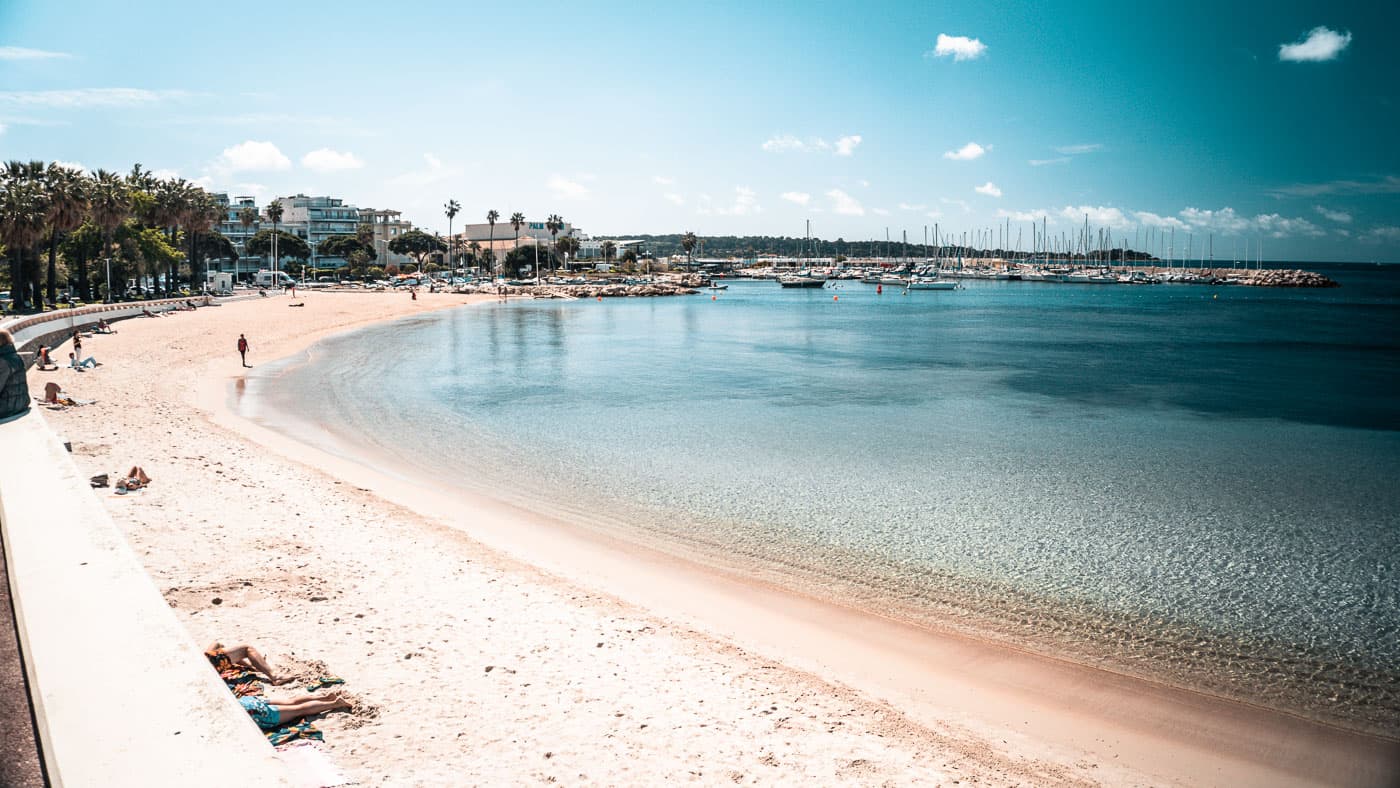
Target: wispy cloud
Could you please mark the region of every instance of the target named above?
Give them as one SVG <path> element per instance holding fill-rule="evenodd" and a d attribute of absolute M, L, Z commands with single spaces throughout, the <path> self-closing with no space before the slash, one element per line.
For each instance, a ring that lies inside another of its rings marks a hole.
<path fill-rule="evenodd" d="M 1099 151 L 1103 149 L 1103 145 L 1098 143 L 1084 144 L 1062 146 L 1055 148 L 1056 152 L 1067 156 L 1079 155 Z"/>
<path fill-rule="evenodd" d="M 449 166 L 433 153 L 424 153 L 422 157 L 426 166 L 423 168 L 402 173 L 389 179 L 389 183 L 395 185 L 419 187 L 426 186 L 459 177 L 463 171 L 460 166 Z"/>
<path fill-rule="evenodd" d="M 1107 206 L 1064 206 L 1060 212 L 1060 216 L 1066 219 L 1077 221 L 1083 220 L 1086 215 L 1091 226 L 1119 229 L 1130 227 L 1132 223 L 1120 208 Z"/>
<path fill-rule="evenodd" d="M 890 211 L 888 209 L 880 208 L 873 208 L 871 213 L 881 216 L 886 216 L 890 215 Z"/>
<path fill-rule="evenodd" d="M 291 168 L 291 162 L 272 142 L 249 140 L 225 149 L 209 168 L 214 172 L 224 174 L 243 171 L 279 171 Z"/>
<path fill-rule="evenodd" d="M 900 202 L 897 207 L 901 210 L 906 211 L 913 211 L 915 212 L 927 210 L 928 205 L 920 204 L 913 204 L 902 202 Z"/>
<path fill-rule="evenodd" d="M 988 182 L 980 186 L 975 187 L 974 191 L 980 194 L 993 197 L 1000 198 L 1003 194 L 1001 189 L 989 180 Z"/>
<path fill-rule="evenodd" d="M 810 193 L 791 191 L 780 194 L 782 199 L 805 207 L 809 204 L 811 197 Z"/>
<path fill-rule="evenodd" d="M 971 206 L 966 200 L 955 198 L 951 198 L 941 197 L 940 202 L 946 205 L 952 205 L 960 207 L 963 212 L 966 213 L 971 212 Z"/>
<path fill-rule="evenodd" d="M 709 195 L 704 194 L 700 195 L 701 206 L 696 210 L 700 215 L 744 216 L 760 213 L 762 209 L 757 200 L 757 196 L 755 191 L 745 186 L 736 186 L 734 190 L 734 202 L 726 206 L 715 206 Z"/>
<path fill-rule="evenodd" d="M 831 209 L 838 214 L 854 216 L 864 216 L 865 210 L 860 202 L 841 189 L 831 189 L 824 194 L 831 200 Z"/>
<path fill-rule="evenodd" d="M 38 60 L 71 58 L 71 54 L 23 47 L 9 46 L 0 46 L 0 61 Z"/>
<path fill-rule="evenodd" d="M 662 175 L 654 175 L 652 178 L 652 182 L 658 185 L 667 186 L 674 185 L 675 181 L 673 178 L 661 176 Z"/>
<path fill-rule="evenodd" d="M 984 155 L 987 151 L 991 150 L 991 146 L 984 147 L 975 142 L 969 142 L 961 148 L 955 151 L 948 151 L 943 154 L 944 158 L 952 160 L 973 160 L 979 158 Z"/>
<path fill-rule="evenodd" d="M 585 186 L 577 181 L 569 179 L 562 175 L 556 173 L 551 175 L 546 182 L 546 187 L 554 198 L 564 200 L 584 200 L 590 196 L 590 190 Z"/>
<path fill-rule="evenodd" d="M 1335 59 L 1351 42 L 1352 36 L 1350 32 L 1336 32 L 1322 25 L 1314 28 L 1294 43 L 1280 45 L 1278 56 L 1280 61 L 1301 62 L 1321 62 Z"/>
<path fill-rule="evenodd" d="M 1179 218 L 1172 216 L 1163 216 L 1152 212 L 1142 211 L 1136 211 L 1131 214 L 1141 226 L 1159 228 L 1189 230 L 1189 226 Z"/>
<path fill-rule="evenodd" d="M 187 91 L 175 90 L 152 90 L 136 88 L 87 88 L 83 89 L 28 91 L 0 91 L 0 105 L 42 107 L 69 109 L 100 107 L 105 108 L 147 106 L 168 100 L 182 98 L 190 95 Z"/>
<path fill-rule="evenodd" d="M 1400 177 L 1391 175 L 1371 180 L 1355 180 L 1343 179 L 1320 183 L 1294 184 L 1273 189 L 1269 193 L 1276 197 L 1312 197 L 1328 194 L 1348 195 L 1400 193 Z"/>
<path fill-rule="evenodd" d="M 980 39 L 963 36 L 951 36 L 940 33 L 937 37 L 934 49 L 925 53 L 925 57 L 952 57 L 955 62 L 979 58 L 985 54 L 987 47 Z"/>
<path fill-rule="evenodd" d="M 833 144 L 819 137 L 803 139 L 791 134 L 780 134 L 769 138 L 761 146 L 764 151 L 775 153 L 807 153 L 830 152 L 840 156 L 851 156 L 862 141 L 862 135 L 843 135 Z"/>
<path fill-rule="evenodd" d="M 1049 217 L 1050 212 L 1045 209 L 1038 209 L 1019 211 L 1000 209 L 997 213 L 998 218 L 1006 218 L 1018 222 L 1039 222 Z"/>
<path fill-rule="evenodd" d="M 1326 218 L 1332 221 L 1345 224 L 1353 221 L 1352 215 L 1348 213 L 1329 209 L 1321 205 L 1314 206 L 1316 212 Z"/>
<path fill-rule="evenodd" d="M 847 135 L 839 138 L 835 144 L 835 155 L 840 156 L 849 156 L 853 155 L 854 150 L 862 141 L 861 135 Z"/>
<path fill-rule="evenodd" d="M 1044 159 L 1034 159 L 1028 160 L 1028 164 L 1035 167 L 1067 163 L 1071 161 L 1070 156 L 1061 156 L 1059 157 Z"/>
<path fill-rule="evenodd" d="M 1374 228 L 1360 238 L 1367 243 L 1400 242 L 1400 227 L 1396 226 L 1379 226 Z"/>
<path fill-rule="evenodd" d="M 303 166 L 316 172 L 325 173 L 362 168 L 365 163 L 352 153 L 336 151 L 328 148 L 323 148 L 306 153 L 301 160 Z"/>

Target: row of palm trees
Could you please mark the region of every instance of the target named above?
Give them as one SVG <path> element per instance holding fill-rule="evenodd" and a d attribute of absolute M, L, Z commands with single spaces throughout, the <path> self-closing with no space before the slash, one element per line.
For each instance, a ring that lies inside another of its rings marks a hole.
<path fill-rule="evenodd" d="M 0 240 L 9 259 L 9 274 L 14 310 L 26 310 L 57 302 L 60 277 L 58 258 L 59 246 L 87 235 L 97 240 L 95 254 L 64 255 L 68 274 L 63 280 L 83 301 L 92 301 L 93 289 L 88 261 L 116 260 L 123 271 L 130 264 L 159 283 L 163 277 L 167 291 L 175 289 L 181 260 L 189 261 L 191 274 L 197 270 L 200 252 L 214 250 L 216 254 L 229 248 L 227 241 L 212 228 L 223 219 L 223 207 L 205 190 L 180 178 L 159 179 L 138 164 L 125 176 L 102 169 L 89 175 L 59 163 L 8 161 L 0 172 Z M 161 241 L 163 236 L 167 253 L 146 255 L 142 251 Z M 157 237 L 140 233 L 155 229 Z M 182 245 L 185 255 L 173 251 Z M 47 265 L 41 260 L 46 251 Z"/>
<path fill-rule="evenodd" d="M 562 238 L 558 235 L 565 226 L 564 220 L 557 214 L 550 214 L 544 225 L 551 235 L 553 246 L 558 253 L 565 256 L 576 253 L 579 249 L 579 241 L 570 235 Z M 494 249 L 494 232 L 496 223 L 500 220 L 500 213 L 494 209 L 490 209 L 485 216 L 489 225 L 489 240 L 488 245 L 491 271 L 495 274 L 500 274 L 497 256 Z M 527 222 L 522 212 L 514 212 L 508 220 L 514 231 L 514 247 L 518 248 L 521 227 Z M 460 204 L 454 199 L 450 199 L 444 206 L 445 214 L 449 221 L 449 239 L 452 235 L 452 221 L 460 210 Z M 453 246 L 459 246 L 470 249 L 474 257 L 480 248 L 476 242 L 454 242 Z"/>

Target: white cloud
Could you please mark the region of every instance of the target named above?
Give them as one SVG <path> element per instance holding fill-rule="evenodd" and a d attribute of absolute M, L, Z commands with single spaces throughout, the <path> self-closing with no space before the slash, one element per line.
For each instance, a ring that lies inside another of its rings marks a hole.
<path fill-rule="evenodd" d="M 1317 213 L 1332 221 L 1345 224 L 1352 222 L 1353 218 L 1351 214 L 1345 212 L 1332 210 L 1320 205 L 1314 206 Z"/>
<path fill-rule="evenodd" d="M 152 177 L 163 180 L 178 179 L 180 176 L 177 170 L 170 168 L 157 168 L 150 171 Z"/>
<path fill-rule="evenodd" d="M 789 191 L 782 194 L 781 198 L 785 200 L 805 207 L 809 204 L 811 195 L 804 192 Z"/>
<path fill-rule="evenodd" d="M 949 198 L 944 197 L 940 198 L 940 202 L 946 205 L 955 205 L 959 207 L 966 213 L 971 211 L 971 205 L 965 200 L 961 199 Z"/>
<path fill-rule="evenodd" d="M 1043 219 L 1048 218 L 1049 212 L 1044 209 L 1040 209 L 1025 211 L 1013 211 L 1002 209 L 997 212 L 998 218 L 1006 218 L 1018 222 L 1039 222 Z"/>
<path fill-rule="evenodd" d="M 1064 146 L 1055 148 L 1055 152 L 1065 155 L 1078 155 L 1102 150 L 1103 144 L 1094 143 L 1092 144 L 1083 144 Z"/>
<path fill-rule="evenodd" d="M 462 168 L 455 166 L 448 166 L 437 156 L 432 153 L 424 153 L 422 157 L 427 166 L 423 169 L 402 173 L 389 179 L 389 184 L 418 187 L 422 187 L 458 177 L 462 174 Z"/>
<path fill-rule="evenodd" d="M 235 185 L 235 190 L 238 194 L 259 195 L 268 189 L 265 185 L 257 183 L 240 183 Z"/>
<path fill-rule="evenodd" d="M 807 153 L 830 152 L 840 156 L 851 156 L 862 140 L 861 135 L 846 135 L 841 137 L 833 144 L 819 137 L 803 139 L 791 134 L 774 135 L 761 145 L 764 151 L 774 153 Z"/>
<path fill-rule="evenodd" d="M 78 162 L 61 161 L 55 160 L 53 165 L 75 171 L 81 173 L 87 173 L 88 169 L 82 164 Z M 152 173 L 158 177 L 167 177 L 154 173 Z"/>
<path fill-rule="evenodd" d="M 228 173 L 243 171 L 277 171 L 290 169 L 291 161 L 271 142 L 249 140 L 225 149 L 211 167 L 215 172 Z"/>
<path fill-rule="evenodd" d="M 987 151 L 991 149 L 991 146 L 984 147 L 975 142 L 970 142 L 961 148 L 955 151 L 948 151 L 943 154 L 944 158 L 952 160 L 971 160 L 976 159 L 984 155 Z"/>
<path fill-rule="evenodd" d="M 927 218 L 936 220 L 941 219 L 943 215 L 941 211 L 934 210 L 924 214 Z"/>
<path fill-rule="evenodd" d="M 1351 32 L 1340 33 L 1319 25 L 1308 32 L 1306 36 L 1295 43 L 1280 45 L 1278 57 L 1281 61 L 1304 62 L 1320 62 L 1334 59 L 1348 46 L 1352 39 Z"/>
<path fill-rule="evenodd" d="M 579 182 L 570 180 L 557 173 L 551 175 L 546 182 L 546 186 L 554 198 L 562 200 L 584 200 L 590 195 L 590 190 Z"/>
<path fill-rule="evenodd" d="M 322 148 L 310 152 L 304 155 L 301 160 L 303 166 L 316 172 L 325 173 L 362 168 L 364 165 L 363 161 L 350 152 L 341 152 L 326 148 Z"/>
<path fill-rule="evenodd" d="M 207 190 L 212 189 L 214 180 L 212 176 L 208 175 L 203 175 L 192 180 L 191 183 L 204 189 Z"/>
<path fill-rule="evenodd" d="M 1131 227 L 1132 223 L 1122 210 L 1115 207 L 1103 206 L 1065 206 L 1059 213 L 1064 218 L 1081 222 L 1087 214 L 1090 226 L 1120 229 Z"/>
<path fill-rule="evenodd" d="M 927 210 L 927 205 L 921 204 L 912 204 L 901 202 L 897 205 L 899 209 L 905 211 L 923 211 Z"/>
<path fill-rule="evenodd" d="M 656 175 L 651 178 L 654 184 L 665 186 L 674 185 L 675 181 L 673 178 Z"/>
<path fill-rule="evenodd" d="M 1218 210 L 1204 210 L 1193 207 L 1189 207 L 1179 212 L 1180 217 L 1191 226 L 1233 234 L 1243 233 L 1254 229 L 1249 219 L 1239 215 L 1228 206 Z"/>
<path fill-rule="evenodd" d="M 1381 178 L 1366 181 L 1348 180 L 1338 180 L 1322 183 L 1294 184 L 1270 190 L 1271 195 L 1277 197 L 1311 197 L 1326 194 L 1383 194 L 1400 193 L 1400 176 L 1389 175 Z"/>
<path fill-rule="evenodd" d="M 0 46 L 0 61 L 31 60 L 63 58 L 70 58 L 70 54 L 22 47 L 8 46 Z"/>
<path fill-rule="evenodd" d="M 1168 229 L 1174 228 L 1184 230 L 1190 229 L 1188 225 L 1179 218 L 1172 216 L 1162 216 L 1148 211 L 1135 211 L 1132 215 L 1141 225 Z"/>
<path fill-rule="evenodd" d="M 684 197 L 682 195 L 675 193 L 664 193 L 663 198 L 672 203 L 678 206 L 683 205 L 685 201 Z"/>
<path fill-rule="evenodd" d="M 835 144 L 835 155 L 842 156 L 851 156 L 855 148 L 861 143 L 862 139 L 861 135 L 847 135 L 839 138 Z"/>
<path fill-rule="evenodd" d="M 979 39 L 962 36 L 951 36 L 940 33 L 937 37 L 934 50 L 925 56 L 942 57 L 952 56 L 955 62 L 973 59 L 983 56 L 987 48 Z"/>
<path fill-rule="evenodd" d="M 844 215 L 861 216 L 865 215 L 865 209 L 857 200 L 841 189 L 831 189 L 824 194 L 832 200 L 832 210 L 836 213 Z"/>
<path fill-rule="evenodd" d="M 1002 190 L 992 182 L 989 181 L 981 186 L 974 187 L 976 192 L 984 195 L 998 198 L 1002 196 Z"/>
<path fill-rule="evenodd" d="M 1310 237 L 1319 237 L 1325 235 L 1325 231 L 1318 227 L 1307 219 L 1282 217 L 1278 214 L 1259 214 L 1252 220 L 1252 224 L 1257 232 L 1261 232 L 1275 238 L 1283 238 L 1295 235 L 1302 235 Z"/>
<path fill-rule="evenodd" d="M 151 90 L 132 88 L 88 88 L 82 89 L 30 91 L 0 91 L 0 105 L 27 106 L 37 106 L 67 109 L 94 107 L 123 107 L 146 106 L 158 103 L 166 99 L 183 97 L 189 95 L 186 91 L 170 90 Z"/>
<path fill-rule="evenodd" d="M 1028 160 L 1028 165 L 1037 167 L 1041 166 L 1068 163 L 1071 159 L 1067 156 L 1062 156 L 1048 159 L 1036 159 Z"/>
<path fill-rule="evenodd" d="M 1362 240 L 1370 243 L 1391 242 L 1400 241 L 1400 227 L 1394 226 L 1380 226 L 1374 228 L 1363 236 Z"/>
<path fill-rule="evenodd" d="M 699 197 L 701 205 L 697 210 L 698 215 L 742 216 L 760 213 L 762 208 L 757 202 L 756 192 L 746 186 L 736 186 L 735 191 L 735 199 L 732 205 L 715 207 L 709 195 L 703 193 Z"/>

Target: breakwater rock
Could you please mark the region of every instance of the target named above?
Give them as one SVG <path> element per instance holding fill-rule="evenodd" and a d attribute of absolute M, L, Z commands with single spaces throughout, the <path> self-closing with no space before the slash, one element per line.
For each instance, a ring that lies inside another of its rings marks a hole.
<path fill-rule="evenodd" d="M 693 287 L 672 283 L 650 283 L 633 285 L 617 284 L 589 285 L 564 285 L 514 286 L 509 289 L 512 294 L 527 294 L 539 298 L 576 298 L 649 297 L 697 294 L 698 290 Z"/>
<path fill-rule="evenodd" d="M 1299 270 L 1270 269 L 1253 271 L 1249 275 L 1242 277 L 1240 283 L 1244 285 L 1266 287 L 1301 287 L 1315 288 L 1338 287 L 1339 283 L 1323 275 L 1314 272 Z"/>

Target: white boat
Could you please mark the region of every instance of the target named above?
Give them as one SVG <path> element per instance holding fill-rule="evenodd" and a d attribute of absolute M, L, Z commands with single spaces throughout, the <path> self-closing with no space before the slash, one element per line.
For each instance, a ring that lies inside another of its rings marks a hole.
<path fill-rule="evenodd" d="M 907 284 L 907 290 L 953 290 L 962 289 L 961 283 L 953 280 L 940 279 L 936 277 L 913 277 Z"/>
<path fill-rule="evenodd" d="M 711 283 L 708 287 L 708 289 L 713 290 L 727 290 L 729 285 L 721 283 Z"/>
<path fill-rule="evenodd" d="M 788 288 L 822 288 L 826 283 L 826 277 L 807 272 L 799 272 L 797 273 L 780 275 L 777 280 L 781 287 Z"/>
<path fill-rule="evenodd" d="M 894 275 L 886 274 L 888 275 L 883 275 L 878 279 L 877 283 L 881 285 L 887 285 L 903 287 L 907 284 L 907 280 L 905 278 Z"/>

